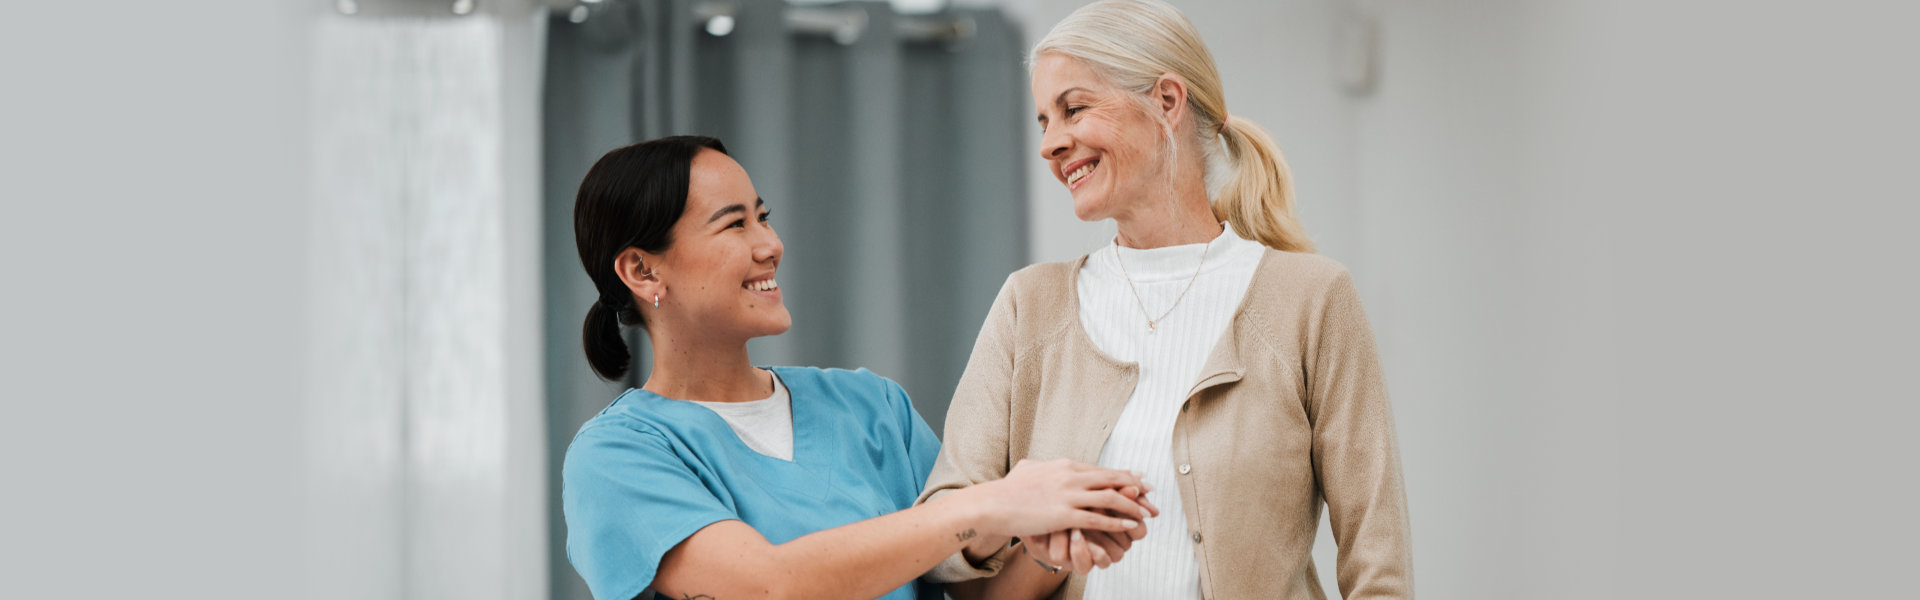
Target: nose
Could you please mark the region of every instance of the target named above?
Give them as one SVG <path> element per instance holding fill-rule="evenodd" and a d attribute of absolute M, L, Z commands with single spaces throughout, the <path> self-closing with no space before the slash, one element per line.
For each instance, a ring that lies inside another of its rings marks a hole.
<path fill-rule="evenodd" d="M 1041 140 L 1040 151 L 1041 157 L 1045 160 L 1052 160 L 1065 156 L 1071 145 L 1071 140 L 1062 126 L 1057 126 L 1044 129 Z"/>
<path fill-rule="evenodd" d="M 758 228 L 761 233 L 756 238 L 754 246 L 754 261 L 762 263 L 770 263 L 777 266 L 784 252 L 784 247 L 777 233 L 769 223 L 763 223 L 762 227 Z"/>

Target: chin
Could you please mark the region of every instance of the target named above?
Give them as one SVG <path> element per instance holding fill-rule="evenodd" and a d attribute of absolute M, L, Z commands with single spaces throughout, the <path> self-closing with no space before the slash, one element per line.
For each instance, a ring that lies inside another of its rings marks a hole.
<path fill-rule="evenodd" d="M 790 314 L 782 307 L 777 316 L 763 323 L 754 337 L 762 337 L 775 336 L 783 334 L 790 330 L 792 325 L 792 320 Z"/>
<path fill-rule="evenodd" d="M 1073 211 L 1078 219 L 1087 222 L 1097 222 L 1109 217 L 1103 206 L 1093 202 L 1083 202 L 1076 200 L 1073 205 Z"/>

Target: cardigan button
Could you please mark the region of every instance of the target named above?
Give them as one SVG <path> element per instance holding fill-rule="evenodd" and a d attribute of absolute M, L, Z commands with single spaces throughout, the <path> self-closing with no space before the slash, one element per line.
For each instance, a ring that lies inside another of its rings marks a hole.
<path fill-rule="evenodd" d="M 1191 537 L 1192 537 L 1193 542 L 1197 544 L 1202 542 L 1202 534 L 1199 532 L 1193 532 Z"/>
<path fill-rule="evenodd" d="M 1183 464 L 1178 467 L 1178 472 L 1183 475 L 1188 474 L 1191 470 L 1191 464 Z"/>

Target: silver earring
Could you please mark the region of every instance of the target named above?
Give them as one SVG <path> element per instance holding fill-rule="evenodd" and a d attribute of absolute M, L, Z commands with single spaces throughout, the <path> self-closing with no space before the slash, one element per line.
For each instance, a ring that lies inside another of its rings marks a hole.
<path fill-rule="evenodd" d="M 656 295 L 653 304 L 656 309 L 659 308 L 659 300 L 660 296 L 656 292 Z"/>

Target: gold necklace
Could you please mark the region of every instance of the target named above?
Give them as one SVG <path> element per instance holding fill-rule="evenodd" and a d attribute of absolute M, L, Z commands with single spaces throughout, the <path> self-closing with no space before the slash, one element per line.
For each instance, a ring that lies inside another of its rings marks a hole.
<path fill-rule="evenodd" d="M 1202 270 L 1213 239 L 1209 240 L 1203 250 L 1203 254 L 1194 274 L 1190 278 L 1187 285 L 1169 308 L 1159 318 L 1154 318 L 1148 311 L 1135 286 L 1125 268 L 1119 252 L 1119 244 L 1117 237 L 1114 243 L 1116 263 L 1119 265 L 1142 313 L 1147 319 L 1150 334 L 1155 333 L 1157 322 L 1165 319 L 1178 305 L 1191 288 Z"/>

